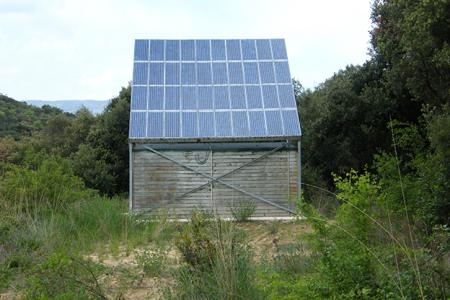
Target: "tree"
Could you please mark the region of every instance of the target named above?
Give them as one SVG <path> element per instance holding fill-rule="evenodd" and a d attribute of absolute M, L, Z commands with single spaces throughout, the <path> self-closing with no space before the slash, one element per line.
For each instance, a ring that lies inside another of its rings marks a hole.
<path fill-rule="evenodd" d="M 352 169 L 362 170 L 366 166 L 371 164 L 373 156 L 378 150 L 389 148 L 390 140 L 386 124 L 389 120 L 389 116 L 395 112 L 395 104 L 388 98 L 382 96 L 384 91 L 377 81 L 378 75 L 377 66 L 370 62 L 368 62 L 362 66 L 348 66 L 323 83 L 314 91 L 305 91 L 297 98 L 303 130 L 304 160 L 307 167 L 317 170 L 328 183 L 332 183 L 331 172 L 345 173 Z"/>
<path fill-rule="evenodd" d="M 86 180 L 88 186 L 98 189 L 103 193 L 110 195 L 127 192 L 129 184 L 129 176 L 128 171 L 129 165 L 128 142 L 129 111 L 131 96 L 131 87 L 129 86 L 120 91 L 119 96 L 112 99 L 110 103 L 102 114 L 97 117 L 97 120 L 90 130 L 86 140 L 86 147 L 80 148 L 75 157 L 76 170 L 77 174 Z"/>
<path fill-rule="evenodd" d="M 429 104 L 435 106 L 439 106 L 450 102 L 450 2 L 446 0 L 428 1 L 424 0 L 376 0 L 373 5 L 372 20 L 374 27 L 371 33 L 372 41 L 372 57 L 383 66 L 383 80 L 393 96 L 401 98 L 406 101 L 413 100 L 423 104 Z"/>
<path fill-rule="evenodd" d="M 87 108 L 83 107 L 76 112 L 75 117 L 67 129 L 64 144 L 64 153 L 68 156 L 74 153 L 78 150 L 79 146 L 85 143 L 86 141 L 92 126 L 95 124 L 96 118 Z"/>

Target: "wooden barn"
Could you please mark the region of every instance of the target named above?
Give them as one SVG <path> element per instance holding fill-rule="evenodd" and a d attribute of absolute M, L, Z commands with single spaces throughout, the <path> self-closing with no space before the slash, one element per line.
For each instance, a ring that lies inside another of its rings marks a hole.
<path fill-rule="evenodd" d="M 277 217 L 288 216 L 295 212 L 295 202 L 299 195 L 301 175 L 300 162 L 300 142 L 301 132 L 284 39 L 235 39 L 231 40 L 135 40 L 129 136 L 130 170 L 130 212 L 156 212 L 162 209 L 179 217 L 187 217 L 194 208 L 206 209 L 224 217 L 231 217 L 231 209 L 243 203 L 254 203 L 256 207 L 253 217 Z"/>

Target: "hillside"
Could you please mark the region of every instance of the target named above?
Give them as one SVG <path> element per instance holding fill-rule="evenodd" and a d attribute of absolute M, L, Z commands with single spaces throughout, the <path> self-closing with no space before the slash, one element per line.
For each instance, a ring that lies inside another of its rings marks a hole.
<path fill-rule="evenodd" d="M 42 107 L 46 105 L 56 107 L 62 110 L 62 111 L 75 114 L 80 108 L 85 107 L 95 115 L 101 114 L 110 101 L 108 100 L 58 100 L 54 101 L 34 100 L 26 100 L 25 102 L 28 104 L 39 107 Z"/>
<path fill-rule="evenodd" d="M 60 114 L 64 114 L 62 110 L 58 108 L 45 105 L 41 108 L 36 107 L 13 99 L 5 95 L 0 94 L 0 137 L 11 137 L 15 139 L 18 139 L 23 136 L 29 136 L 34 132 L 42 129 L 48 119 L 53 116 Z M 67 112 L 66 115 L 70 115 Z"/>

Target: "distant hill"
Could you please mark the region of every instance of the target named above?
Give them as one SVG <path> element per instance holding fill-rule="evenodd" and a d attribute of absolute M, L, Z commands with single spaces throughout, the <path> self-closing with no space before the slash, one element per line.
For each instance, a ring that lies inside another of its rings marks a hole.
<path fill-rule="evenodd" d="M 23 136 L 31 135 L 32 132 L 41 130 L 45 125 L 48 119 L 56 115 L 63 114 L 69 115 L 68 113 L 64 113 L 61 109 L 54 107 L 47 106 L 40 108 L 29 105 L 23 102 L 17 101 L 7 96 L 0 93 L 0 138 L 5 137 L 11 137 L 15 139 L 18 139 Z"/>
<path fill-rule="evenodd" d="M 85 107 L 95 115 L 102 113 L 104 109 L 108 104 L 110 100 L 58 100 L 54 101 L 34 100 L 25 100 L 26 103 L 34 106 L 41 107 L 47 105 L 59 108 L 65 112 L 75 113 L 83 106 Z"/>

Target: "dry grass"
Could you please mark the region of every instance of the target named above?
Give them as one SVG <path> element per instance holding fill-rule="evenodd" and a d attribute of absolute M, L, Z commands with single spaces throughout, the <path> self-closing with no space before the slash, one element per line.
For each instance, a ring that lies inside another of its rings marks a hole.
<path fill-rule="evenodd" d="M 136 258 L 142 253 L 162 246 L 153 241 L 144 245 L 140 245 L 132 249 L 123 244 L 115 247 L 107 245 L 99 245 L 95 251 L 84 256 L 84 258 L 105 266 L 105 271 L 98 279 L 109 299 L 162 299 L 164 290 L 171 287 L 174 283 L 170 270 L 174 270 L 182 264 L 182 256 L 178 249 L 174 246 L 173 241 L 169 241 L 164 247 L 164 253 L 167 264 L 162 273 L 157 275 L 146 274 Z M 290 221 L 251 221 L 253 222 L 236 223 L 237 228 L 243 230 L 246 234 L 256 262 L 273 257 L 276 251 L 277 247 L 294 243 L 302 233 L 308 232 L 312 229 L 306 224 Z M 20 295 L 8 290 L 0 295 L 1 300 L 19 299 Z"/>

